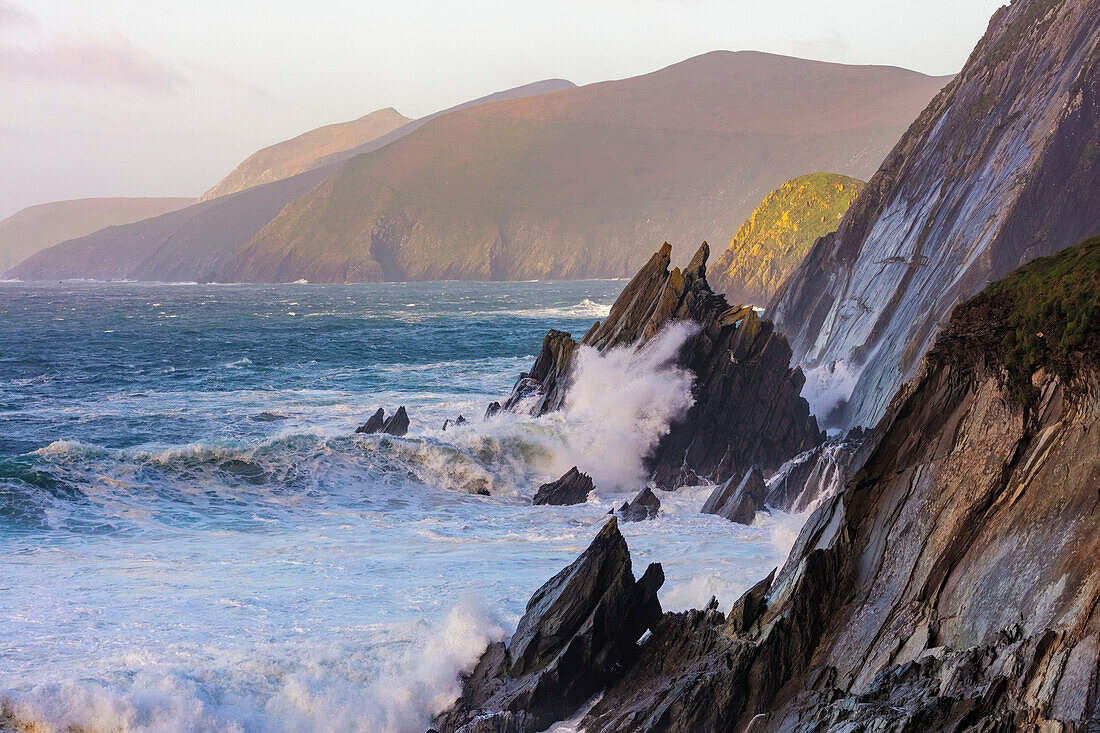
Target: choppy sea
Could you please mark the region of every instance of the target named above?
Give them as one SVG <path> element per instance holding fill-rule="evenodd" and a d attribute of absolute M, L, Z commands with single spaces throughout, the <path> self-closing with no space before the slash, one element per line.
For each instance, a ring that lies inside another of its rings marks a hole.
<path fill-rule="evenodd" d="M 224 286 L 118 283 L 0 284 L 0 726 L 45 731 L 408 731 L 417 733 L 458 694 L 458 674 L 474 662 L 486 643 L 511 631 L 533 591 L 585 548 L 612 509 L 642 487 L 641 456 L 690 402 L 687 377 L 667 363 L 679 342 L 673 333 L 648 354 L 585 355 L 574 396 L 565 412 L 536 419 L 509 415 L 483 420 L 487 402 L 505 396 L 519 372 L 529 368 L 549 327 L 580 334 L 607 313 L 623 281 L 561 283 Z M 657 520 L 622 525 L 638 574 L 653 560 L 664 564 L 663 606 L 671 611 L 701 605 L 715 594 L 724 606 L 784 559 L 802 518 L 775 514 L 747 528 L 697 512 L 710 488 L 658 493 L 664 508 Z M 587 504 L 573 507 L 531 507 L 531 494 L 574 464 L 593 475 L 598 489 Z M 378 406 L 391 411 L 406 405 L 412 428 L 404 438 L 353 433 Z M 462 414 L 470 422 L 443 432 L 443 420 Z"/>

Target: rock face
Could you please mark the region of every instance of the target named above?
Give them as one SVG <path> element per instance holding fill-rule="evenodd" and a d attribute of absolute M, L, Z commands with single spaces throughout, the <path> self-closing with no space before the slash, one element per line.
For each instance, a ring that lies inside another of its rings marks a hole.
<path fill-rule="evenodd" d="M 614 680 L 638 651 L 637 641 L 662 614 L 656 593 L 664 581 L 660 564 L 651 564 L 639 580 L 634 580 L 628 548 L 613 517 L 579 558 L 534 593 L 509 643 L 491 643 L 470 676 L 464 680 L 462 694 L 456 704 L 437 719 L 434 728 L 440 733 L 534 733 L 573 713 L 579 706 Z"/>
<path fill-rule="evenodd" d="M 576 347 L 589 347 L 601 352 L 614 347 L 644 345 L 666 325 L 681 320 L 696 324 L 699 330 L 684 346 L 680 360 L 697 378 L 692 392 L 696 403 L 659 443 L 647 463 L 659 488 L 673 488 L 701 479 L 721 480 L 735 473 L 742 475 L 754 464 L 770 472 L 796 454 L 820 444 L 824 438 L 800 393 L 804 380 L 801 370 L 789 368 L 791 352 L 784 338 L 749 307 L 730 307 L 723 297 L 712 292 L 705 277 L 709 247 L 704 243 L 684 270 L 670 267 L 671 247 L 666 243 L 629 282 L 602 323 L 597 322 L 577 344 L 567 333 L 550 331 L 530 374 L 522 375 L 505 405 L 539 414 L 562 408 L 568 395 L 570 370 Z"/>
<path fill-rule="evenodd" d="M 642 521 L 656 518 L 661 506 L 660 501 L 649 487 L 645 487 L 632 501 L 623 504 L 619 511 L 620 517 L 625 521 Z"/>
<path fill-rule="evenodd" d="M 383 433 L 396 436 L 403 436 L 407 434 L 410 422 L 404 406 L 400 406 L 395 414 L 388 418 L 382 426 L 381 431 Z"/>
<path fill-rule="evenodd" d="M 717 486 L 702 507 L 701 512 L 721 516 L 733 522 L 746 525 L 752 525 L 757 511 L 766 510 L 766 501 L 768 490 L 763 476 L 757 467 L 753 466 L 742 478 L 732 477 L 723 484 Z"/>
<path fill-rule="evenodd" d="M 588 474 L 581 473 L 575 465 L 558 480 L 540 486 L 533 499 L 533 505 L 570 505 L 584 503 L 587 499 L 588 495 L 594 488 L 592 480 Z"/>
<path fill-rule="evenodd" d="M 914 379 L 900 390 L 868 440 L 868 459 L 840 493 L 824 503 L 808 521 L 782 570 L 747 593 L 726 617 L 714 610 L 665 615 L 617 684 L 607 691 L 581 724 L 586 732 L 736 730 L 769 731 L 1092 731 L 1100 721 L 1100 351 L 1100 237 L 1052 258 L 1039 260 L 958 308 Z M 1031 316 L 1045 318 L 1044 339 L 1033 344 L 1025 367 L 1010 336 Z"/>
<path fill-rule="evenodd" d="M 835 233 L 818 242 L 779 295 L 768 313 L 791 342 L 796 362 L 806 368 L 842 361 L 846 373 L 859 373 L 849 403 L 836 417 L 836 426 L 874 425 L 899 385 L 912 376 L 952 306 L 1028 260 L 1056 252 L 1100 231 L 1100 165 L 1096 164 L 1100 138 L 1100 6 L 1094 0 L 1018 0 L 996 12 L 986 33 L 957 77 L 933 100 L 882 164 Z"/>
<path fill-rule="evenodd" d="M 378 410 L 362 425 L 357 428 L 355 432 L 362 434 L 372 434 L 380 432 L 385 422 L 385 413 L 383 408 L 378 408 Z"/>
<path fill-rule="evenodd" d="M 400 406 L 395 414 L 386 419 L 384 409 L 380 408 L 369 418 L 367 422 L 357 428 L 355 433 L 368 434 L 382 433 L 400 437 L 407 434 L 410 422 L 404 406 Z"/>
<path fill-rule="evenodd" d="M 835 231 L 848 207 L 865 184 L 857 179 L 831 173 L 813 173 L 788 181 L 767 195 L 740 227 L 730 243 L 710 268 L 708 278 L 714 290 L 724 295 L 730 302 L 766 306 L 779 287 L 795 269 L 819 238 Z"/>
<path fill-rule="evenodd" d="M 864 457 L 861 451 L 863 441 L 861 432 L 856 430 L 841 438 L 831 440 L 788 461 L 767 481 L 767 496 L 765 502 L 770 507 L 793 513 L 804 512 L 823 500 L 829 498 L 842 489 L 848 478 L 861 463 Z"/>

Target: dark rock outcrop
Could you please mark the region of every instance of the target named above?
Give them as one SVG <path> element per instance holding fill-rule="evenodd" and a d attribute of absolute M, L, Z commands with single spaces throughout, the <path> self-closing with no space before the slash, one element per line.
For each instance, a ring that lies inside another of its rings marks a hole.
<path fill-rule="evenodd" d="M 753 523 L 757 511 L 766 510 L 766 499 L 768 491 L 763 475 L 755 465 L 742 478 L 732 477 L 723 484 L 717 486 L 702 507 L 701 512 L 721 516 L 733 522 L 748 525 Z"/>
<path fill-rule="evenodd" d="M 570 505 L 584 503 L 594 487 L 591 477 L 587 474 L 580 472 L 575 465 L 569 471 L 556 481 L 541 485 L 533 498 L 533 505 Z"/>
<path fill-rule="evenodd" d="M 587 732 L 735 730 L 770 731 L 1092 731 L 1100 722 L 1100 368 L 1100 240 L 1041 261 L 958 308 L 915 378 L 897 393 L 879 426 L 866 438 L 867 460 L 841 491 L 812 514 L 782 570 L 747 593 L 726 618 L 712 609 L 664 616 L 618 683 L 606 692 L 581 724 Z M 1020 368 L 1010 335 L 1029 313 L 1048 318 L 1045 334 L 1059 342 L 1045 348 L 1038 344 L 1025 369 L 1034 393 L 1017 390 Z M 1093 315 L 1083 326 L 1079 312 Z"/>
<path fill-rule="evenodd" d="M 702 479 L 718 480 L 747 471 L 753 464 L 771 472 L 796 454 L 820 444 L 824 438 L 800 393 L 804 380 L 801 370 L 789 368 L 791 352 L 784 338 L 749 307 L 730 307 L 723 297 L 712 292 L 705 277 L 709 247 L 704 243 L 684 270 L 670 267 L 671 247 L 666 243 L 624 288 L 604 322 L 597 322 L 577 344 L 568 334 L 554 330 L 547 335 L 532 372 L 521 377 L 505 405 L 512 409 L 528 409 L 535 415 L 560 409 L 567 399 L 574 353 L 578 344 L 603 352 L 616 347 L 645 345 L 664 327 L 679 320 L 694 323 L 698 329 L 685 345 L 679 360 L 697 376 L 693 391 L 695 402 L 683 419 L 673 424 L 647 461 L 658 488 L 673 488 Z"/>
<path fill-rule="evenodd" d="M 1100 230 L 1100 60 L 1100 5 L 1094 0 L 1016 0 L 995 13 L 984 36 L 961 71 L 915 121 L 850 208 L 837 231 L 819 240 L 777 296 L 768 314 L 790 341 L 796 363 L 806 368 L 845 362 L 844 373 L 859 374 L 850 398 L 829 424 L 874 426 L 899 386 L 912 376 L 953 306 L 1023 263 L 1073 245 Z"/>
<path fill-rule="evenodd" d="M 638 640 L 662 615 L 657 593 L 664 580 L 660 564 L 651 564 L 639 580 L 634 579 L 628 547 L 612 517 L 578 559 L 534 593 L 509 643 L 491 643 L 472 673 L 463 681 L 462 694 L 454 706 L 436 719 L 434 729 L 441 733 L 532 733 L 572 714 L 578 707 L 615 680 L 639 649 Z"/>
<path fill-rule="evenodd" d="M 500 412 L 502 408 L 501 404 L 497 401 L 492 401 L 487 407 L 485 414 L 484 419 L 488 419 L 491 418 Z"/>
<path fill-rule="evenodd" d="M 394 415 L 389 417 L 382 426 L 380 432 L 399 437 L 407 434 L 410 422 L 404 406 L 400 406 Z"/>
<path fill-rule="evenodd" d="M 847 479 L 861 464 L 862 431 L 854 430 L 840 438 L 830 439 L 825 443 L 790 460 L 768 479 L 768 487 L 765 502 L 770 507 L 793 513 L 803 512 L 835 494 L 843 487 Z"/>
<path fill-rule="evenodd" d="M 619 511 L 620 517 L 625 521 L 642 521 L 656 518 L 661 506 L 660 501 L 647 485 L 632 501 L 623 504 Z"/>
<path fill-rule="evenodd" d="M 362 434 L 373 434 L 381 431 L 386 421 L 385 416 L 384 408 L 378 408 L 378 410 L 369 418 L 367 422 L 357 428 L 355 432 Z"/>
<path fill-rule="evenodd" d="M 442 431 L 446 431 L 451 427 L 465 425 L 467 422 L 466 418 L 462 415 L 460 415 L 454 420 L 447 418 L 444 422 L 442 426 Z"/>

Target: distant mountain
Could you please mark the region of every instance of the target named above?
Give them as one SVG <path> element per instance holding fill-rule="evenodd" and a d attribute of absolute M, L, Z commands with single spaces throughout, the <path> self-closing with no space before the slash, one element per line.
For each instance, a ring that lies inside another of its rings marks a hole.
<path fill-rule="evenodd" d="M 1093 0 L 1015 2 L 999 10 L 961 72 L 923 112 L 853 204 L 837 231 L 818 242 L 783 288 L 771 310 L 778 327 L 789 337 L 796 361 L 806 368 L 821 367 L 813 381 L 846 401 L 833 420 L 839 426 L 875 424 L 899 386 L 912 376 L 953 306 L 1029 260 L 1057 252 L 1100 231 L 1100 4 Z"/>
<path fill-rule="evenodd" d="M 0 274 L 35 253 L 69 239 L 86 235 L 104 228 L 130 223 L 182 208 L 194 203 L 196 199 L 167 197 L 161 198 L 95 198 L 68 200 L 37 205 L 26 208 L 0 222 Z"/>
<path fill-rule="evenodd" d="M 352 121 L 324 126 L 262 149 L 251 155 L 217 184 L 202 195 L 200 202 L 259 185 L 286 178 L 333 161 L 336 156 L 383 136 L 412 121 L 391 108 L 376 111 Z"/>
<path fill-rule="evenodd" d="M 534 83 L 492 94 L 405 124 L 387 134 L 339 154 L 332 160 L 326 159 L 322 165 L 284 179 L 205 201 L 165 215 L 102 231 L 66 242 L 32 257 L 11 272 L 12 276 L 30 280 L 74 278 L 180 281 L 209 280 L 216 278 L 229 258 L 290 202 L 340 170 L 347 155 L 357 155 L 382 147 L 414 131 L 435 117 L 468 107 L 528 95 L 535 95 L 574 87 L 569 81 L 554 79 Z"/>
<path fill-rule="evenodd" d="M 707 278 L 714 290 L 723 293 L 731 304 L 766 305 L 780 285 L 802 260 L 818 238 L 835 231 L 851 202 L 863 187 L 863 182 L 850 177 L 827 173 L 813 173 L 789 181 L 767 195 L 741 226 L 728 247 L 709 270 Z"/>
<path fill-rule="evenodd" d="M 453 279 L 533 279 L 629 276 L 646 261 L 656 242 L 684 243 L 677 251 L 692 251 L 700 240 L 727 241 L 761 198 L 778 184 L 806 171 L 827 170 L 868 177 L 910 122 L 947 81 L 896 68 L 832 64 L 752 52 L 715 52 L 642 76 L 485 106 L 443 116 L 395 143 L 350 161 L 340 172 L 289 205 L 228 262 L 219 277 L 233 281 L 376 281 Z"/>

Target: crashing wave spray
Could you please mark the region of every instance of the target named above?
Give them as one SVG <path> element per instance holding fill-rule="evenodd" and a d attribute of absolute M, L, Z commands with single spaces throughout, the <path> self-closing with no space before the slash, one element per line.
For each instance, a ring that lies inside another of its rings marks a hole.
<path fill-rule="evenodd" d="M 694 378 L 691 372 L 676 363 L 683 345 L 698 331 L 694 324 L 681 322 L 671 324 L 640 348 L 628 347 L 612 348 L 602 353 L 583 345 L 576 352 L 573 377 L 564 411 L 568 432 L 565 438 L 567 452 L 573 463 L 592 476 L 597 487 L 609 489 L 631 489 L 640 487 L 646 480 L 644 461 L 675 420 L 682 418 L 693 404 L 692 387 Z"/>

